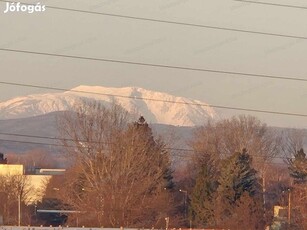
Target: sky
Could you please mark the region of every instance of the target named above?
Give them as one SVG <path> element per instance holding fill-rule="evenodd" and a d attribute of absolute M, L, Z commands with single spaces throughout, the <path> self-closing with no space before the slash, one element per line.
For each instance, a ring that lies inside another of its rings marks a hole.
<path fill-rule="evenodd" d="M 0 48 L 24 50 L 118 60 L 229 71 L 271 75 L 307 79 L 307 39 L 289 38 L 170 24 L 51 9 L 47 8 L 46 12 L 37 12 L 32 14 L 17 12 L 4 13 L 7 4 L 0 2 Z M 302 114 L 307 114 L 307 82 L 261 78 L 185 70 L 180 70 L 123 64 L 43 56 L 0 51 L 0 81 L 37 85 L 70 89 L 80 85 L 97 85 L 111 87 L 119 87 L 134 86 L 199 100 L 214 105 Z M 76 0 L 41 0 L 40 4 L 45 5 L 122 15 L 238 29 L 280 34 L 307 37 L 307 10 L 239 2 L 231 0 Z M 248 112 L 271 126 L 307 128 L 307 117 L 301 117 Z M 51 92 L 51 90 L 12 86 L 0 84 L 0 102 L 23 95 Z M 267 2 L 303 6 L 307 5 L 298 0 L 262 0 Z M 244 113 L 231 110 L 217 110 L 222 118 Z M 24 1 L 26 3 L 37 3 L 37 1 Z"/>

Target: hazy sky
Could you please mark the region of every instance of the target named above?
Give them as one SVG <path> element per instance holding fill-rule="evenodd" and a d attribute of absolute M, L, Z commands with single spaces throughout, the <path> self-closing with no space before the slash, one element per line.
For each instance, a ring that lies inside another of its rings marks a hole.
<path fill-rule="evenodd" d="M 276 37 L 160 23 L 133 20 L 97 15 L 48 9 L 44 12 L 31 14 L 23 13 L 12 13 L 4 14 L 5 3 L 0 3 L 0 48 L 6 48 L 55 53 L 150 63 L 263 74 L 287 76 L 307 79 L 307 40 Z M 64 88 L 71 88 L 81 85 L 95 85 L 119 87 L 128 86 L 136 86 L 200 100 L 216 105 L 285 112 L 307 114 L 307 82 L 266 79 L 181 70 L 176 70 L 110 63 L 40 56 L 0 51 L 0 80 L 5 81 Z M 302 36 L 307 37 L 307 10 L 236 2 L 231 0 L 47 0 L 41 4 L 108 13 L 200 24 L 206 25 Z M 307 127 L 307 118 L 251 113 L 271 125 L 293 127 Z M 0 84 L 0 102 L 18 96 L 52 91 L 3 85 Z M 270 2 L 303 6 L 301 1 L 297 0 L 275 1 Z M 227 116 L 238 112 L 222 110 L 220 116 Z M 29 3 L 38 1 L 23 1 Z"/>

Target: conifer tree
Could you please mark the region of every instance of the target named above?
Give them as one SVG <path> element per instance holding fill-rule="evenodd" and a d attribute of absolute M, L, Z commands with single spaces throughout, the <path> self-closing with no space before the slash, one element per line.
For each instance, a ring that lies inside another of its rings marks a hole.
<path fill-rule="evenodd" d="M 294 182 L 298 184 L 306 183 L 307 181 L 307 159 L 303 149 L 301 149 L 295 154 L 294 155 L 294 159 L 290 159 L 289 162 L 289 166 L 290 176 L 294 178 Z"/>
<path fill-rule="evenodd" d="M 206 227 L 214 226 L 215 221 L 214 220 L 214 213 L 215 203 L 214 199 L 215 195 L 218 185 L 217 176 L 217 171 L 215 163 L 209 155 L 206 156 L 207 160 L 202 166 L 196 180 L 195 186 L 193 190 L 191 198 L 190 213 L 191 217 L 193 221 L 197 226 Z"/>
<path fill-rule="evenodd" d="M 219 203 L 219 215 L 218 213 L 220 223 L 227 222 L 234 217 L 235 213 L 235 209 L 241 201 L 240 200 L 241 196 L 245 193 L 250 197 L 254 199 L 256 205 L 261 205 L 262 203 L 260 194 L 260 190 L 261 191 L 257 176 L 257 171 L 252 168 L 252 160 L 245 148 L 242 153 L 236 153 L 228 158 L 223 162 L 223 167 L 221 170 L 221 175 L 219 179 L 218 197 Z"/>
<path fill-rule="evenodd" d="M 162 185 L 163 189 L 172 189 L 174 185 L 172 179 L 173 179 L 172 174 L 171 166 L 168 152 L 165 148 L 165 144 L 159 138 L 155 139 L 153 135 L 152 129 L 151 129 L 143 116 L 140 116 L 140 118 L 129 127 L 127 133 L 132 132 L 136 134 L 137 135 L 133 135 L 134 139 L 133 141 L 138 149 L 139 146 L 143 146 L 144 150 L 145 151 L 146 151 L 150 154 L 156 154 L 155 158 L 156 157 L 159 161 L 159 165 L 163 171 L 163 178 L 165 183 Z"/>

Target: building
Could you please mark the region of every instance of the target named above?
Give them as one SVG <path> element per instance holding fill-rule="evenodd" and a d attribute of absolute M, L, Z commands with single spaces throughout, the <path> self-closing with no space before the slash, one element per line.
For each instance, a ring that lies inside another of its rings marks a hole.
<path fill-rule="evenodd" d="M 28 178 L 31 189 L 28 195 L 28 199 L 27 204 L 32 204 L 42 200 L 44 194 L 46 189 L 46 187 L 49 181 L 53 176 L 62 175 L 64 174 L 66 170 L 64 169 L 50 169 L 34 168 L 33 170 L 27 171 L 25 176 Z"/>
<path fill-rule="evenodd" d="M 20 164 L 8 164 L 6 159 L 4 159 L 3 155 L 4 154 L 0 153 L 0 176 L 21 176 L 25 177 L 28 192 L 27 197 L 25 203 L 29 205 L 37 202 L 42 200 L 44 194 L 48 183 L 50 179 L 54 176 L 59 175 L 63 175 L 66 170 L 64 169 L 51 169 L 33 168 L 29 170 L 25 170 L 24 166 Z"/>
<path fill-rule="evenodd" d="M 15 164 L 0 164 L 0 176 L 11 176 L 20 175 L 24 175 L 24 169 L 23 165 Z"/>

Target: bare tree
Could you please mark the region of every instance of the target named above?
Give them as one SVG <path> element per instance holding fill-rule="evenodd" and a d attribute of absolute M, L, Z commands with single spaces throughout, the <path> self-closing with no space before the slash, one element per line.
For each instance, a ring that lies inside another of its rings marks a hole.
<path fill-rule="evenodd" d="M 21 175 L 9 175 L 5 176 L 0 176 L 0 192 L 1 196 L 0 201 L 1 205 L 0 206 L 0 211 L 3 215 L 4 223 L 8 225 L 18 225 L 18 202 L 21 202 L 21 206 L 25 209 L 23 213 L 25 214 L 26 210 L 26 205 L 29 200 L 29 193 L 31 189 L 30 185 L 29 180 L 27 176 Z"/>
<path fill-rule="evenodd" d="M 280 150 L 281 138 L 275 131 L 268 128 L 265 123 L 261 123 L 256 117 L 242 115 L 237 117 L 233 117 L 230 119 L 223 120 L 216 122 L 210 121 L 206 124 L 195 131 L 194 138 L 191 143 L 196 153 L 196 162 L 201 162 L 202 154 L 209 154 L 218 159 L 222 159 L 236 152 L 241 152 L 245 147 L 253 158 L 254 167 L 258 170 L 263 171 L 265 163 L 270 162 L 274 156 L 278 154 Z"/>
<path fill-rule="evenodd" d="M 137 122 L 132 123 L 129 114 L 118 105 L 113 104 L 108 108 L 97 102 L 85 102 L 76 107 L 75 111 L 67 113 L 59 119 L 60 129 L 63 139 L 63 143 L 67 148 L 67 153 L 73 163 L 65 179 L 65 189 L 61 186 L 63 200 L 75 209 L 87 212 L 82 221 L 102 226 L 153 226 L 166 217 L 169 208 L 168 204 L 171 200 L 169 192 L 171 177 L 169 155 L 162 140 L 153 137 L 152 133 L 145 120 L 141 119 Z"/>
<path fill-rule="evenodd" d="M 286 158 L 292 158 L 300 149 L 304 148 L 304 146 L 306 139 L 306 135 L 304 130 L 300 129 L 291 129 L 284 132 L 284 137 L 283 144 L 282 148 Z"/>

